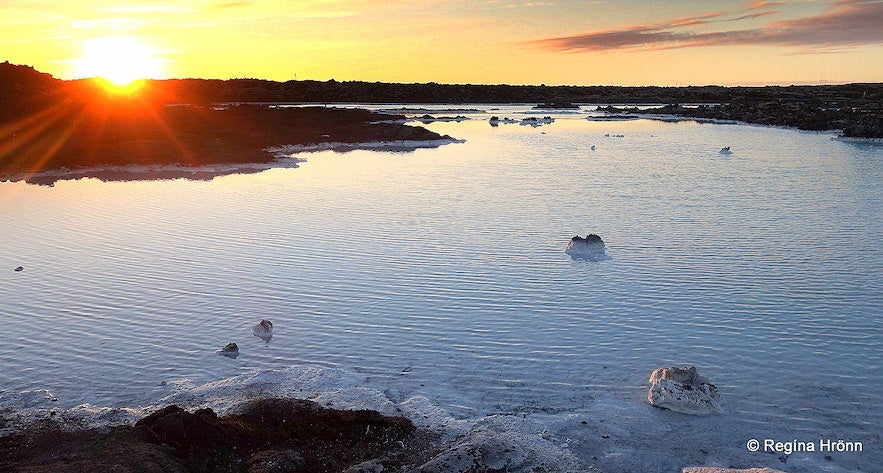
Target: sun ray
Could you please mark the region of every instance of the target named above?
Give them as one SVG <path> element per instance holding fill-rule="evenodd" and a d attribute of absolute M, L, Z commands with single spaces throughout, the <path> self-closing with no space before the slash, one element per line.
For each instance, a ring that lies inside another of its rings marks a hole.
<path fill-rule="evenodd" d="M 17 169 L 19 173 L 29 176 L 45 168 L 45 164 L 49 162 L 74 132 L 76 128 L 76 118 L 70 113 L 70 109 L 62 105 L 59 105 L 23 120 L 18 124 L 14 124 L 5 131 L 16 135 L 12 143 L 0 149 L 0 161 L 9 159 L 8 167 Z M 85 112 L 81 111 L 76 115 L 80 116 Z M 35 126 L 26 126 L 32 122 Z M 58 129 L 54 133 L 49 130 Z M 13 158 L 18 155 L 18 159 Z"/>

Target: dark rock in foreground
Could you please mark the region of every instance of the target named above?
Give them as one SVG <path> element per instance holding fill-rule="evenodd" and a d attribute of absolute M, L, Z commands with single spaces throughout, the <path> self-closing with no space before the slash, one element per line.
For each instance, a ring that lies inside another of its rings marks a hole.
<path fill-rule="evenodd" d="M 190 414 L 177 406 L 168 406 L 138 421 L 134 427 L 126 426 L 75 432 L 66 432 L 53 429 L 35 429 L 0 438 L 0 472 L 83 472 L 87 471 L 150 472 L 337 472 L 368 461 L 393 469 L 397 468 L 413 454 L 405 450 L 405 445 L 419 444 L 414 425 L 406 418 L 384 416 L 372 410 L 347 411 L 324 408 L 309 400 L 266 399 L 248 403 L 235 414 L 219 417 L 210 409 L 202 409 Z"/>

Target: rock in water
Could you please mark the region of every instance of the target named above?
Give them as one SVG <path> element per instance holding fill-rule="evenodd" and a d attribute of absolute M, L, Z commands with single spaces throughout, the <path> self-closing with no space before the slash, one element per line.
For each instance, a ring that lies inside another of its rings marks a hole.
<path fill-rule="evenodd" d="M 23 271 L 24 268 L 21 266 L 19 266 L 14 269 L 15 272 L 19 272 Z"/>
<path fill-rule="evenodd" d="M 601 237 L 595 234 L 590 234 L 583 238 L 579 236 L 574 236 L 570 241 L 564 251 L 573 257 L 578 258 L 589 259 L 593 261 L 599 261 L 607 258 L 605 245 Z"/>
<path fill-rule="evenodd" d="M 715 385 L 711 384 L 707 378 L 698 374 L 695 366 L 688 366 L 681 368 L 673 366 L 654 370 L 650 377 L 651 385 L 648 394 L 648 400 L 651 405 L 687 414 L 700 415 L 722 412 L 723 408 L 724 398 Z"/>
<path fill-rule="evenodd" d="M 273 325 L 271 321 L 264 319 L 258 324 L 254 326 L 253 330 L 253 334 L 258 337 L 268 342 L 272 339 L 273 333 Z"/>
<path fill-rule="evenodd" d="M 237 343 L 229 343 L 216 353 L 232 358 L 236 358 L 239 354 L 239 349 Z"/>

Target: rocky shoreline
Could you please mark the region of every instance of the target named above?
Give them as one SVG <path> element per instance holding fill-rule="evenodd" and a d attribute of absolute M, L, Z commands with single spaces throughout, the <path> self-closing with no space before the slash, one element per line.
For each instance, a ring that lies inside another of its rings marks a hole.
<path fill-rule="evenodd" d="M 439 452 L 432 447 L 438 443 L 433 434 L 416 428 L 407 418 L 386 416 L 370 410 L 349 411 L 327 408 L 306 400 L 275 398 L 249 402 L 227 415 L 219 417 L 210 409 L 200 409 L 190 413 L 174 405 L 163 408 L 141 419 L 133 426 L 124 425 L 73 431 L 45 422 L 0 438 L 0 472 L 75 472 L 88 471 L 141 472 L 237 472 L 260 473 L 283 472 L 341 472 L 396 471 L 421 465 Z"/>
<path fill-rule="evenodd" d="M 255 395 L 228 405 L 224 401 L 211 407 L 181 399 L 188 412 L 175 401 L 158 404 L 135 417 L 106 417 L 98 423 L 80 422 L 72 412 L 46 410 L 36 417 L 15 418 L 11 411 L 0 414 L 0 471 L 14 473 L 110 471 L 121 473 L 294 473 L 319 472 L 368 473 L 391 472 L 433 473 L 460 473 L 502 471 L 521 472 L 534 471 L 567 473 L 623 470 L 612 467 L 599 470 L 594 455 L 580 462 L 567 449 L 581 445 L 564 442 L 562 450 L 547 443 L 554 438 L 562 440 L 574 432 L 540 424 L 527 428 L 528 438 L 511 429 L 523 428 L 534 423 L 518 415 L 494 415 L 472 422 L 430 422 L 418 399 L 374 411 L 370 402 L 353 405 L 345 409 L 331 408 L 335 402 L 321 395 L 313 401 L 297 397 Z M 719 413 L 719 409 L 696 410 L 697 401 L 723 401 L 707 378 L 700 376 L 694 366 L 655 369 L 648 394 L 649 411 L 642 413 L 646 421 L 659 417 L 675 426 L 685 427 Z M 604 417 L 577 415 L 577 428 L 593 430 L 601 454 L 613 443 L 623 441 L 621 428 L 607 423 Z M 685 473 L 781 473 L 770 468 L 677 467 Z M 701 455 L 686 453 L 682 464 L 709 457 L 718 465 L 745 461 L 723 461 L 706 451 Z M 616 456 L 623 452 L 615 448 L 602 455 Z M 652 469 L 665 463 L 644 466 Z M 205 391 L 196 396 L 204 401 Z M 759 463 L 771 463 L 764 457 Z"/>
<path fill-rule="evenodd" d="M 11 146 L 15 150 L 0 157 L 0 180 L 27 180 L 33 177 L 39 180 L 46 171 L 56 171 L 53 181 L 67 174 L 78 175 L 81 170 L 105 167 L 174 165 L 182 168 L 182 177 L 186 177 L 186 170 L 215 165 L 271 163 L 280 157 L 275 149 L 292 145 L 311 146 L 327 143 L 357 144 L 367 142 L 393 142 L 440 143 L 454 140 L 422 128 L 403 124 L 404 117 L 377 114 L 366 110 L 325 107 L 301 107 L 281 108 L 264 105 L 239 105 L 223 107 L 185 106 L 153 106 L 115 101 L 91 106 L 85 110 L 73 103 L 62 105 L 55 119 L 36 129 L 23 119 L 6 125 L 12 132 Z"/>
<path fill-rule="evenodd" d="M 102 168 L 114 168 L 111 174 L 123 172 L 122 167 L 138 167 L 130 178 L 154 178 L 144 167 L 175 166 L 182 169 L 162 169 L 160 174 L 175 177 L 188 177 L 188 170 L 192 170 L 197 179 L 212 175 L 212 170 L 199 169 L 207 166 L 272 163 L 279 158 L 278 150 L 293 146 L 316 147 L 329 143 L 354 148 L 363 143 L 409 143 L 404 148 L 434 146 L 457 141 L 417 126 L 406 125 L 406 116 L 375 113 L 364 109 L 320 106 L 277 106 L 266 103 L 227 103 L 192 101 L 192 96 L 168 83 L 151 82 L 132 94 L 116 94 L 103 89 L 99 83 L 85 80 L 62 81 L 25 66 L 12 65 L 0 62 L 0 172 L 0 180 L 36 180 L 53 182 L 58 179 L 83 177 L 100 172 Z"/>

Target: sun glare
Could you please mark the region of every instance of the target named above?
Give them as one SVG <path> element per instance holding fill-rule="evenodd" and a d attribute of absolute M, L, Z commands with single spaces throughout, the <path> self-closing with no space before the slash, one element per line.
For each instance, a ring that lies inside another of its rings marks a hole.
<path fill-rule="evenodd" d="M 157 51 L 146 45 L 135 37 L 115 37 L 97 38 L 89 40 L 84 43 L 84 55 L 75 61 L 76 65 L 75 77 L 89 77 L 101 79 L 101 83 L 110 91 L 120 93 L 127 93 L 138 89 L 139 79 L 152 78 L 157 78 L 163 75 L 162 66 L 162 60 L 156 57 Z"/>

